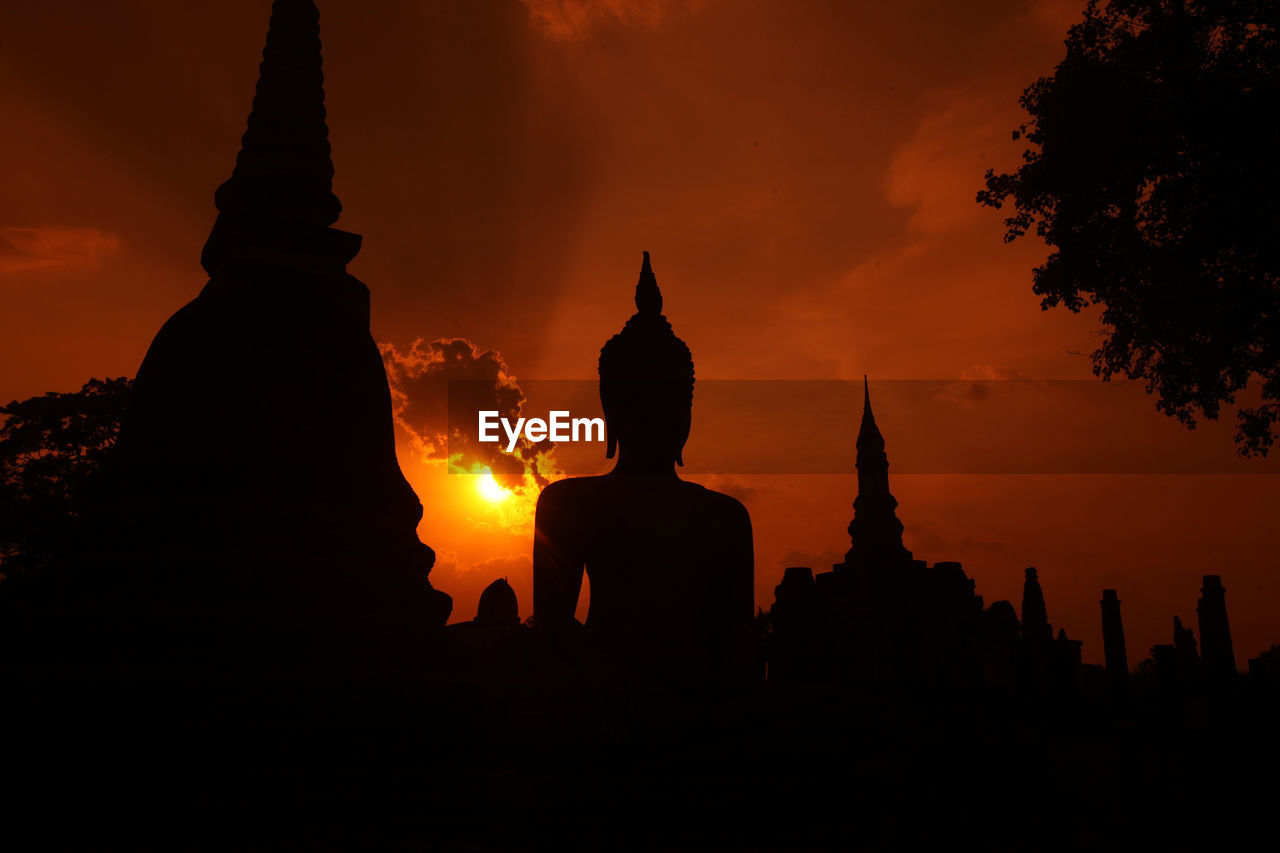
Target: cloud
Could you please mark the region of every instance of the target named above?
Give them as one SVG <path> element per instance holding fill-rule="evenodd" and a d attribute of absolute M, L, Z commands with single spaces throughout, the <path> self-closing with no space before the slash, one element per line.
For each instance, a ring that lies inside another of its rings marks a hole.
<path fill-rule="evenodd" d="M 1009 129 L 1017 124 L 1008 108 L 981 97 L 969 97 L 953 94 L 944 97 L 947 105 L 924 116 L 910 137 L 894 151 L 887 172 L 885 186 L 886 199 L 895 206 L 913 208 L 907 227 L 917 234 L 936 235 L 951 231 L 981 220 L 983 212 L 975 200 L 990 154 L 1004 151 L 1009 145 Z"/>
<path fill-rule="evenodd" d="M 486 468 L 501 485 L 518 492 L 528 485 L 544 486 L 558 472 L 551 456 L 555 445 L 548 441 L 533 443 L 521 437 L 512 453 L 504 452 L 505 440 L 497 443 L 478 442 L 477 412 L 492 409 L 515 423 L 527 398 L 498 350 L 483 350 L 465 338 L 443 338 L 427 342 L 419 337 L 403 354 L 392 344 L 379 344 L 392 393 L 395 422 L 406 432 L 423 461 L 448 462 L 450 472 L 479 473 Z"/>
<path fill-rule="evenodd" d="M 702 485 L 733 497 L 749 507 L 752 502 L 760 498 L 768 489 L 747 485 L 737 478 L 720 475 L 706 475 L 698 478 Z"/>
<path fill-rule="evenodd" d="M 1024 380 L 1028 378 L 1017 369 L 998 365 L 986 364 L 976 364 L 962 369 L 960 376 L 962 380 L 982 381 L 1007 380 Z"/>
<path fill-rule="evenodd" d="M 914 555 L 919 558 L 926 558 L 930 555 L 944 554 L 954 552 L 954 542 L 949 538 L 934 528 L 926 524 L 918 522 L 911 522 L 904 530 L 904 543 L 912 550 Z"/>
<path fill-rule="evenodd" d="M 844 553 L 833 549 L 827 549 L 819 551 L 812 551 L 801 549 L 790 549 L 784 553 L 779 561 L 783 567 L 803 566 L 811 568 L 815 574 L 830 570 L 833 564 L 843 561 Z"/>
<path fill-rule="evenodd" d="M 0 227 L 0 272 L 8 273 L 33 270 L 62 269 L 89 269 L 97 267 L 104 257 L 117 251 L 121 244 L 117 236 L 93 228 L 62 226 L 39 226 L 35 227 Z"/>
<path fill-rule="evenodd" d="M 1084 3 L 1079 0 L 1035 0 L 1028 6 L 1028 12 L 1032 22 L 1044 28 L 1055 35 L 1060 34 L 1065 38 L 1070 27 L 1081 21 L 1083 17 Z"/>
<path fill-rule="evenodd" d="M 952 539 L 926 523 L 908 523 L 904 532 L 904 542 L 913 552 L 916 559 L 924 559 L 930 562 L 956 559 L 974 555 L 976 551 L 983 554 L 1002 554 L 1008 550 L 1006 544 L 968 534 Z"/>
<path fill-rule="evenodd" d="M 689 0 L 522 0 L 536 28 L 555 40 L 574 41 L 584 39 L 598 26 L 614 23 L 631 26 L 656 26 L 670 8 L 678 3 L 689 6 Z"/>
<path fill-rule="evenodd" d="M 989 400 L 995 390 L 1012 391 L 1016 389 L 1025 392 L 1026 385 L 1015 386 L 1000 384 L 1006 382 L 1026 382 L 1029 378 L 1014 368 L 988 364 L 976 364 L 960 370 L 960 381 L 947 383 L 942 388 L 939 397 L 957 402 L 968 403 L 980 403 Z"/>
<path fill-rule="evenodd" d="M 432 582 L 437 588 L 447 589 L 454 598 L 454 608 L 450 622 L 468 621 L 476 615 L 477 604 L 484 589 L 498 579 L 506 579 L 516 593 L 519 612 L 521 619 L 527 618 L 532 612 L 532 561 L 530 556 L 511 556 L 496 558 L 461 567 L 454 558 L 436 566 L 432 573 Z"/>

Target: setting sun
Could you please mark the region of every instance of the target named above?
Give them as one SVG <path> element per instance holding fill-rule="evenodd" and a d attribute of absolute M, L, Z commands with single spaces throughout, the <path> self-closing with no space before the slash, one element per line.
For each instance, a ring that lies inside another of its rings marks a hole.
<path fill-rule="evenodd" d="M 498 484 L 492 474 L 486 471 L 477 478 L 477 490 L 484 499 L 492 503 L 499 503 L 504 501 L 512 494 L 509 490 Z"/>

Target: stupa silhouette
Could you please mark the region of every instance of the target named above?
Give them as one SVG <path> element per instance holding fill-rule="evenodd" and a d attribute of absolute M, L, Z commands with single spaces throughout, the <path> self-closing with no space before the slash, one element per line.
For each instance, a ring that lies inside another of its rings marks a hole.
<path fill-rule="evenodd" d="M 163 621 L 163 628 L 224 648 L 242 645 L 253 660 L 282 647 L 287 636 L 301 657 L 367 648 L 367 641 L 404 649 L 427 627 L 442 625 L 448 614 L 449 599 L 425 580 L 435 555 L 415 534 L 423 509 L 396 462 L 390 393 L 380 353 L 369 331 L 369 289 L 345 270 L 361 246 L 360 236 L 333 228 L 342 208 L 331 187 L 333 171 L 326 122 L 318 12 L 312 0 L 275 0 L 253 106 L 232 177 L 215 194 L 218 215 L 200 260 L 211 278 L 197 297 L 170 318 L 155 337 L 141 366 L 115 454 L 88 506 L 89 552 L 98 556 L 106 586 L 143 625 Z"/>
<path fill-rule="evenodd" d="M 997 601 L 988 607 L 959 562 L 917 560 L 903 542 L 904 525 L 897 516 L 898 503 L 891 491 L 886 443 L 872 411 L 869 383 L 864 376 L 864 409 L 856 442 L 858 491 L 849 530 L 851 546 L 843 561 L 818 574 L 806 566 L 787 566 L 769 612 L 769 679 L 780 681 L 840 681 L 876 687 L 1017 690 L 1026 695 L 1061 696 L 1075 691 L 1081 680 L 1081 644 L 1060 632 L 1055 638 L 1035 567 L 1026 569 L 1021 622 L 1010 601 Z"/>

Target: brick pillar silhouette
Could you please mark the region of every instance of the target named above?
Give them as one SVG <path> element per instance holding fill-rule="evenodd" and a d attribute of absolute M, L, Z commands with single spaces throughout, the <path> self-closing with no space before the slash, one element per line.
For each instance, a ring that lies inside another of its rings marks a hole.
<path fill-rule="evenodd" d="M 1035 567 L 1025 569 L 1025 575 L 1021 619 L 1024 640 L 1031 642 L 1047 642 L 1053 638 L 1052 628 L 1047 616 L 1047 609 Z"/>
<path fill-rule="evenodd" d="M 1126 689 L 1129 673 L 1123 625 L 1117 590 L 1105 588 L 1101 602 L 1103 639 L 1108 688 L 1114 693 L 1121 693 Z"/>
<path fill-rule="evenodd" d="M 1205 575 L 1197 608 L 1200 636 L 1201 656 L 1206 676 L 1214 681 L 1232 677 L 1237 673 L 1225 602 L 1225 590 L 1219 575 Z"/>
<path fill-rule="evenodd" d="M 1195 692 L 1200 688 L 1202 671 L 1200 659 L 1194 634 L 1192 630 L 1183 626 L 1180 617 L 1175 615 L 1173 621 L 1173 632 L 1175 655 L 1176 677 L 1179 691 L 1184 694 Z"/>

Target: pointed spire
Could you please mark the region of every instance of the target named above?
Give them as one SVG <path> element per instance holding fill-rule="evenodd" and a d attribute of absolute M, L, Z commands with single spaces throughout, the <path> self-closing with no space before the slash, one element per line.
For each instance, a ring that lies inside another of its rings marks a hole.
<path fill-rule="evenodd" d="M 660 315 L 662 311 L 662 297 L 651 267 L 649 251 L 643 251 L 643 257 L 642 266 L 636 288 L 635 301 L 638 313 L 645 315 Z"/>
<path fill-rule="evenodd" d="M 889 465 L 882 436 L 875 421 L 869 394 L 869 381 L 864 374 L 864 411 L 856 443 L 857 453 L 858 495 L 854 502 L 854 517 L 848 528 L 851 539 L 851 547 L 845 558 L 845 565 L 857 567 L 900 565 L 911 560 L 911 553 L 902 543 L 903 525 L 896 515 L 897 502 L 890 491 L 888 476 Z"/>
<path fill-rule="evenodd" d="M 864 410 L 856 445 L 859 449 L 870 448 L 883 448 L 885 444 L 883 437 L 876 423 L 872 409 L 869 393 L 869 384 L 866 374 L 864 374 Z"/>
<path fill-rule="evenodd" d="M 331 269 L 336 263 L 342 270 L 359 249 L 359 236 L 330 229 L 343 208 L 332 190 L 333 169 L 326 121 L 318 11 L 313 0 L 274 0 L 253 104 L 232 177 L 219 187 L 214 197 L 219 216 L 202 255 L 202 263 L 211 275 L 265 262 L 281 266 Z"/>
<path fill-rule="evenodd" d="M 219 187 L 215 198 L 220 213 L 250 213 L 322 226 L 332 225 L 338 218 L 342 206 L 330 187 L 333 174 L 324 101 L 321 44 L 319 37 L 319 14 L 313 0 L 274 0 L 254 101 L 232 178 Z"/>

